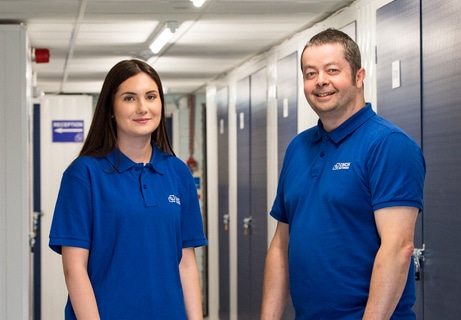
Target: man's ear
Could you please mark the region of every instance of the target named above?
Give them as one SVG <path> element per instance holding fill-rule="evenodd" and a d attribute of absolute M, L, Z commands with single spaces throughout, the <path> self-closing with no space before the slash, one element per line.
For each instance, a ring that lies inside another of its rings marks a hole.
<path fill-rule="evenodd" d="M 366 76 L 366 72 L 364 68 L 361 68 L 357 71 L 356 76 L 356 84 L 357 88 L 362 88 L 364 84 L 364 80 Z"/>

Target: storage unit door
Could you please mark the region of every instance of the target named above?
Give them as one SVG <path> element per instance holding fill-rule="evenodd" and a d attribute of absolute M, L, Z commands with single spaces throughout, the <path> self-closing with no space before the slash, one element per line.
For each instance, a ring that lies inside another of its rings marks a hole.
<path fill-rule="evenodd" d="M 461 168 L 459 164 L 461 157 L 461 41 L 461 2 L 457 0 L 422 0 L 423 70 L 423 143 L 427 166 L 427 173 L 425 189 L 424 230 L 424 238 L 426 245 L 424 273 L 424 318 L 428 320 L 449 319 L 458 319 L 461 313 L 461 275 L 460 271 L 461 261 L 460 247 L 461 239 Z"/>
<path fill-rule="evenodd" d="M 229 147 L 228 104 L 228 88 L 226 87 L 217 92 L 217 106 L 218 150 L 218 199 L 219 203 L 218 208 L 218 218 L 219 242 L 219 314 L 220 320 L 226 320 L 230 319 L 230 285 L 229 276 L 230 268 L 229 245 L 229 223 L 230 219 L 229 212 Z"/>

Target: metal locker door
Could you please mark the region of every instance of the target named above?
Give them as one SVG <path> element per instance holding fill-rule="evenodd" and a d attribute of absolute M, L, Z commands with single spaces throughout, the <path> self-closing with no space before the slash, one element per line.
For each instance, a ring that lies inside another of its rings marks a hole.
<path fill-rule="evenodd" d="M 250 167 L 251 173 L 251 199 L 250 203 L 251 209 L 251 228 L 249 233 L 250 239 L 250 275 L 251 295 L 250 299 L 251 311 L 251 319 L 259 319 L 261 307 L 265 258 L 267 251 L 267 221 L 268 217 L 267 196 L 267 69 L 264 68 L 251 75 L 250 95 L 251 99 L 250 107 L 251 117 L 251 135 L 250 139 L 251 151 Z"/>
<path fill-rule="evenodd" d="M 251 305 L 250 300 L 251 296 L 250 275 L 250 241 L 248 225 L 246 230 L 243 229 L 243 220 L 250 216 L 251 193 L 250 182 L 250 159 L 251 155 L 250 140 L 250 78 L 247 77 L 237 82 L 236 89 L 237 152 L 237 245 L 238 251 L 237 258 L 238 262 L 237 269 L 237 288 L 238 320 L 251 319 Z"/>
<path fill-rule="evenodd" d="M 230 219 L 229 212 L 229 153 L 228 149 L 229 145 L 228 106 L 228 87 L 220 89 L 217 93 L 218 149 L 218 196 L 219 204 L 218 208 L 219 224 L 218 228 L 219 232 L 219 298 L 219 316 L 221 320 L 226 320 L 230 319 L 230 284 L 229 275 L 230 271 L 229 246 L 229 223 Z"/>
<path fill-rule="evenodd" d="M 377 113 L 394 123 L 404 130 L 418 142 L 420 146 L 422 145 L 421 80 L 421 62 L 420 9 L 419 0 L 396 0 L 377 10 L 377 104 Z M 421 279 L 421 271 L 417 274 L 420 280 L 416 282 L 417 298 L 414 308 L 418 319 L 422 319 L 424 299 L 423 281 Z M 423 226 L 424 213 L 420 213 L 417 222 L 415 233 L 415 247 L 420 248 L 424 246 L 422 225 Z M 419 259 L 414 260 L 421 266 Z"/>
<path fill-rule="evenodd" d="M 277 62 L 277 112 L 278 162 L 278 175 L 280 174 L 286 149 L 291 140 L 297 133 L 297 116 L 298 94 L 298 72 L 299 64 L 297 52 L 295 52 L 281 59 Z M 282 317 L 282 319 L 290 320 L 295 318 L 295 313 L 290 299 Z M 273 219 L 271 216 L 269 219 Z"/>
<path fill-rule="evenodd" d="M 236 111 L 237 115 L 237 155 L 238 171 L 237 175 L 238 193 L 237 235 L 238 247 L 238 320 L 251 320 L 259 317 L 262 298 L 263 275 L 265 258 L 267 250 L 267 125 L 267 85 L 266 70 L 265 68 L 238 82 Z"/>
<path fill-rule="evenodd" d="M 448 319 L 459 319 L 461 312 L 461 275 L 460 271 L 461 261 L 460 249 L 461 237 L 461 217 L 459 213 L 461 205 L 461 168 L 459 164 L 461 157 L 461 48 L 461 2 L 457 0 L 422 0 L 423 92 L 423 143 L 427 166 L 425 193 L 424 224 L 424 238 L 426 246 L 424 269 L 424 318 L 429 320 Z"/>

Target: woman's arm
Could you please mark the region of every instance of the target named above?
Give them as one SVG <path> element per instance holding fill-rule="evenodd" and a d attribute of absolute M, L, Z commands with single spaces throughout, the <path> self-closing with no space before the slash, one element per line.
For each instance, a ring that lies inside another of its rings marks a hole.
<path fill-rule="evenodd" d="M 202 305 L 200 281 L 197 263 L 195 253 L 195 249 L 192 247 L 188 248 L 184 248 L 182 251 L 182 258 L 179 267 L 182 286 L 184 295 L 185 305 L 188 320 L 203 319 Z"/>
<path fill-rule="evenodd" d="M 88 276 L 87 267 L 89 251 L 85 249 L 74 247 L 68 247 L 62 246 L 62 257 L 65 280 L 74 312 L 78 320 L 99 320 L 100 318 L 94 293 L 93 289 Z"/>

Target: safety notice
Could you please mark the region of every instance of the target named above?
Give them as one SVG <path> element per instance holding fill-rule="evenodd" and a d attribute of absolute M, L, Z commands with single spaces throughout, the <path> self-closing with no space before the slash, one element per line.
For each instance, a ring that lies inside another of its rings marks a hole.
<path fill-rule="evenodd" d="M 84 120 L 52 120 L 52 142 L 83 142 L 84 138 Z"/>

